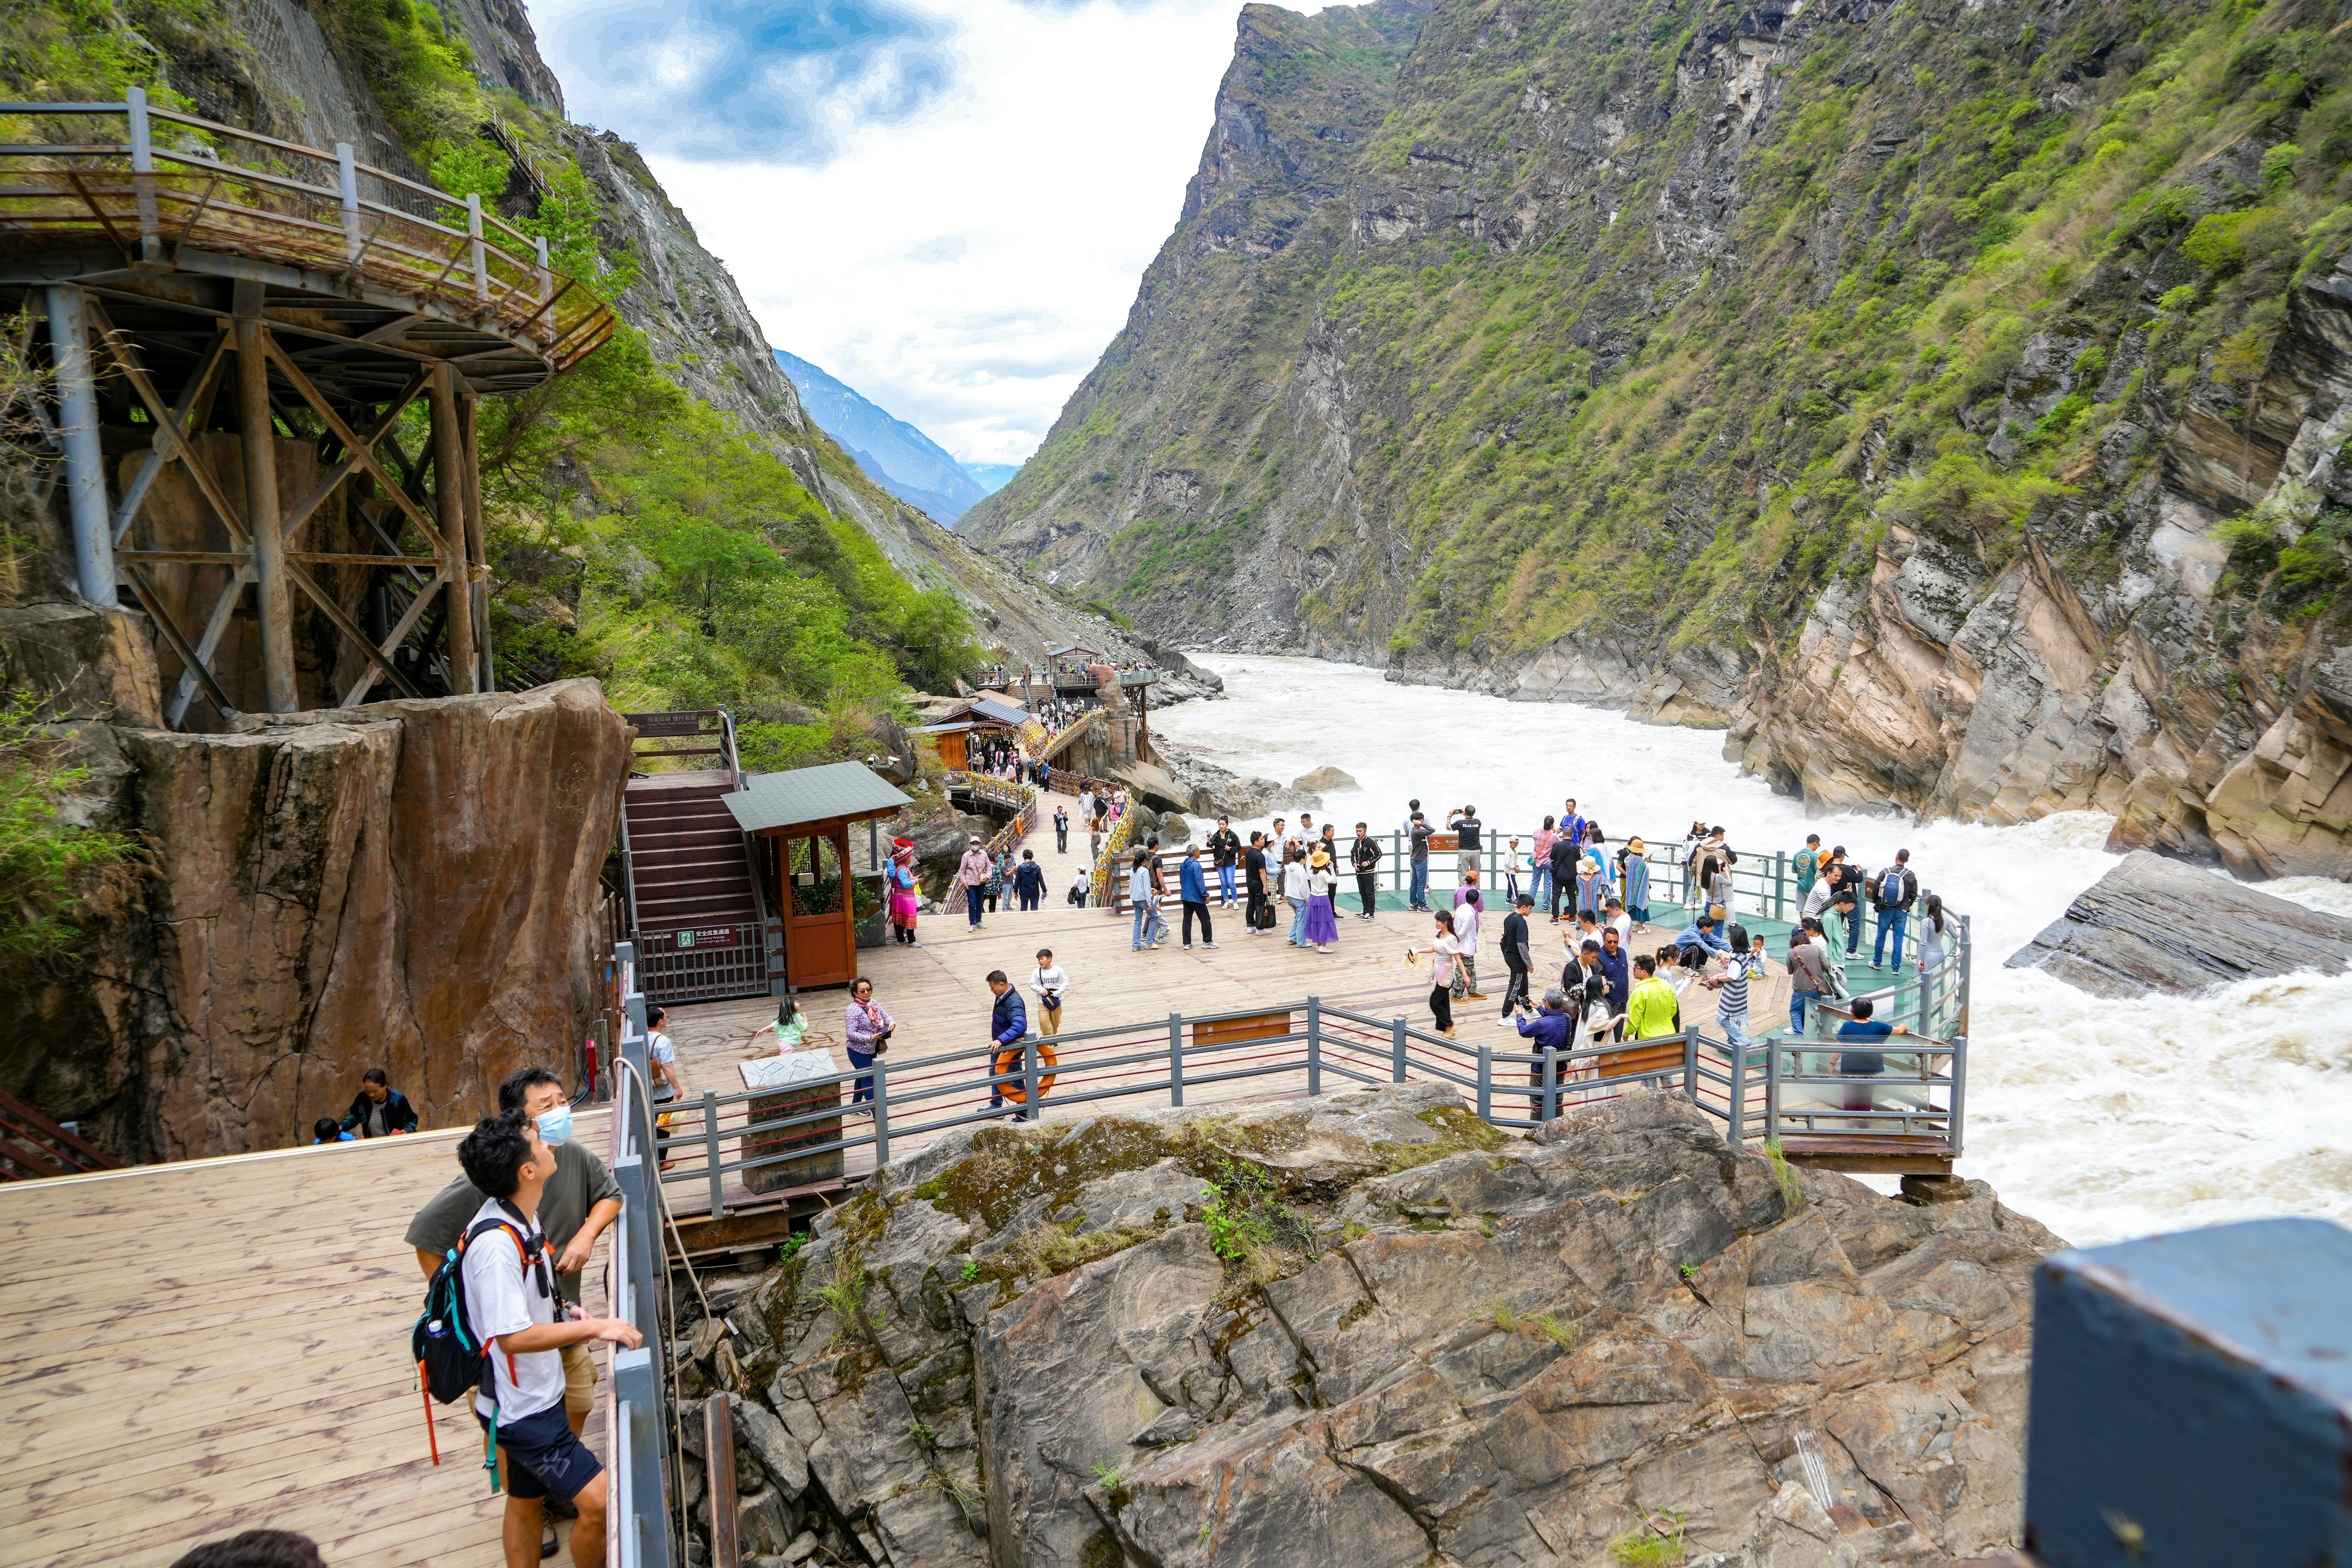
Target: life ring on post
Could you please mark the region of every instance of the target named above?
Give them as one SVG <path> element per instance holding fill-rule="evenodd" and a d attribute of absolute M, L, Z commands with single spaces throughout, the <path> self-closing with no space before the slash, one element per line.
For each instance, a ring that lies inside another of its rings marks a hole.
<path fill-rule="evenodd" d="M 993 1060 L 993 1071 L 1001 1079 L 1010 1079 L 997 1087 L 1003 1099 L 1017 1103 L 1027 1103 L 1026 1079 L 1023 1076 L 1024 1052 L 1020 1046 L 1002 1049 Z M 1057 1054 L 1050 1039 L 1037 1038 L 1034 1043 L 1040 1064 L 1039 1092 L 1041 1096 L 1054 1086 L 1056 1075 L 1051 1070 L 1057 1065 Z"/>

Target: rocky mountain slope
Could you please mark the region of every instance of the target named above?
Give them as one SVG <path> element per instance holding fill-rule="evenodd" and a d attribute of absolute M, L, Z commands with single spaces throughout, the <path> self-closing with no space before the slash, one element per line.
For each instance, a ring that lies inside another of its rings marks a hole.
<path fill-rule="evenodd" d="M 984 492 L 963 466 L 917 427 L 889 414 L 849 385 L 809 362 L 781 350 L 774 356 L 793 384 L 808 415 L 855 456 L 867 474 L 893 493 L 920 508 L 940 521 L 951 523 Z"/>
<path fill-rule="evenodd" d="M 2352 273 L 2338 265 L 2352 234 L 2352 44 L 2332 3 L 2179 5 L 1970 0 L 1744 7 L 1714 0 L 1381 0 L 1307 16 L 1251 5 L 1178 226 L 1143 278 L 1130 317 L 1020 477 L 966 516 L 967 537 L 1082 584 L 1160 634 L 1386 664 L 1395 678 L 1628 707 L 1658 720 L 1730 728 L 1729 755 L 1808 798 L 2006 822 L 2085 805 L 2120 813 L 2123 838 L 2263 874 L 2352 871 L 2352 692 L 2339 670 L 2352 516 Z"/>
<path fill-rule="evenodd" d="M 1443 1086 L 1412 1084 L 1240 1111 L 1177 1111 L 959 1134 L 886 1171 L 779 1270 L 726 1287 L 685 1354 L 688 1384 L 734 1398 L 743 1555 L 896 1563 L 1389 1568 L 1687 1560 L 1821 1565 L 1939 1564 L 2011 1548 L 2020 1524 L 2032 1264 L 2058 1239 L 1971 1183 L 1904 1202 L 1839 1176 L 1793 1173 L 1726 1143 L 1689 1103 L 1660 1092 L 1570 1113 L 1521 1140 L 1486 1127 Z"/>

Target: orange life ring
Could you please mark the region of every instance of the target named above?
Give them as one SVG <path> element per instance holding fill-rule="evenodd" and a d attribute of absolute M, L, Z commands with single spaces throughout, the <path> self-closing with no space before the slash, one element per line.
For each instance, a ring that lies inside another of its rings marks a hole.
<path fill-rule="evenodd" d="M 1026 1080 L 1021 1074 L 1024 1064 L 1023 1048 L 1013 1047 L 1000 1051 L 993 1062 L 993 1071 L 1001 1078 L 1010 1075 L 1012 1080 L 997 1086 L 1003 1099 L 1018 1103 L 1027 1103 Z M 1042 1069 L 1039 1080 L 1040 1096 L 1053 1088 L 1056 1075 L 1050 1069 L 1057 1065 L 1057 1054 L 1050 1040 L 1040 1038 L 1034 1044 Z"/>

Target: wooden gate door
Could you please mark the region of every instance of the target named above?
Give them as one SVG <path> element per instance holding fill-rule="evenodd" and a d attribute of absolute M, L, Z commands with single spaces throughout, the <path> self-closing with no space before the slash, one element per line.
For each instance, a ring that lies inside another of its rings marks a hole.
<path fill-rule="evenodd" d="M 807 837 L 786 837 L 783 845 L 786 963 L 792 984 L 802 989 L 848 984 L 856 975 L 856 943 L 851 887 L 844 872 L 847 862 L 847 827 L 836 825 Z"/>

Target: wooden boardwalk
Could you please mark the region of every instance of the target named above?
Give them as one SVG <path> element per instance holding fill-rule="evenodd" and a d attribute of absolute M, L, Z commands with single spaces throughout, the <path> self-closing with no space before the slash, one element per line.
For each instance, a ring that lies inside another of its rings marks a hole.
<path fill-rule="evenodd" d="M 984 976 L 1000 968 L 1020 987 L 1035 1020 L 1028 980 L 1038 947 L 1050 947 L 1072 981 L 1061 1023 L 1066 1032 L 1301 1001 L 1308 996 L 1379 1019 L 1402 1016 L 1414 1028 L 1430 1028 L 1427 969 L 1403 961 L 1408 946 L 1427 946 L 1434 932 L 1431 917 L 1403 910 L 1402 894 L 1383 891 L 1377 918 L 1363 921 L 1352 877 L 1342 878 L 1337 952 L 1328 954 L 1287 944 L 1288 906 L 1277 905 L 1278 926 L 1265 935 L 1247 934 L 1240 908 L 1211 910 L 1218 947 L 1181 949 L 1180 913 L 1169 906 L 1169 946 L 1154 952 L 1131 952 L 1132 918 L 1063 901 L 1076 869 L 1087 864 L 1085 834 L 1073 830 L 1070 853 L 1057 851 L 1050 816 L 1057 801 L 1076 815 L 1076 797 L 1047 795 L 1025 845 L 1046 871 L 1046 900 L 1035 912 L 1000 908 L 973 933 L 964 914 L 922 916 L 915 948 L 887 943 L 858 953 L 862 970 L 897 1026 L 889 1057 L 894 1063 L 986 1044 L 992 999 Z M 741 1095 L 740 1060 L 774 1054 L 771 1000 L 674 1005 L 669 1023 L 688 1097 Z M 1478 975 L 1487 1000 L 1458 1002 L 1454 1009 L 1461 1044 L 1517 1050 L 1517 1032 L 1496 1026 L 1507 975 L 1500 955 L 1501 909 L 1491 894 L 1480 933 Z M 802 994 L 812 1029 L 802 1048 L 832 1050 L 837 1072 L 850 1066 L 841 1049 L 847 990 L 840 987 Z M 1303 1069 L 1186 1090 L 1190 1105 L 1304 1096 Z M 667 1198 L 680 1215 L 709 1211 L 707 1179 L 674 1179 L 701 1165 L 698 1143 L 679 1148 Z M 1778 961 L 1751 990 L 1751 1033 L 1785 1019 L 1790 986 Z M 1562 931 L 1538 910 L 1534 916 L 1535 998 L 1559 977 Z M 1059 1105 L 1045 1096 L 1047 1120 L 1076 1120 L 1100 1110 L 1167 1105 L 1166 1093 Z M 1664 944 L 1682 926 L 1656 910 L 1657 926 L 1635 928 L 1637 952 Z M 919 1119 L 913 1108 L 893 1114 L 892 1155 L 900 1159 L 929 1140 L 894 1131 Z M 721 1184 L 727 1208 L 775 1201 L 751 1194 L 732 1174 Z M 853 1177 L 872 1170 L 870 1149 L 849 1150 L 846 1173 Z M 1786 924 L 1766 920 L 1750 922 L 1782 947 Z M 739 1158 L 733 1139 L 721 1138 L 722 1161 Z M 1213 899 L 1218 883 L 1204 849 L 1203 868 Z M 1432 889 L 1433 905 L 1450 904 L 1451 890 Z M 1695 1014 L 1712 1026 L 1711 999 Z M 853 1136 L 866 1131 L 862 1118 L 848 1128 Z M 1327 1078 L 1326 1091 L 1351 1086 Z M 722 1108 L 722 1126 L 740 1112 Z"/>
<path fill-rule="evenodd" d="M 455 1131 L 0 1186 L 0 1237 L 14 1262 L 0 1288 L 0 1327 L 11 1348 L 0 1374 L 0 1420 L 15 1434 L 18 1458 L 0 1481 L 0 1563 L 14 1568 L 163 1568 L 195 1542 L 268 1524 L 312 1535 L 335 1568 L 496 1563 L 501 1500 L 488 1494 L 478 1427 L 464 1407 L 435 1408 L 443 1464 L 431 1465 L 407 1343 L 423 1282 L 403 1236 L 411 1215 L 456 1170 Z M 923 918 L 920 946 L 867 949 L 861 961 L 898 1024 L 894 1061 L 984 1044 L 991 1001 L 983 976 L 1001 967 L 1024 987 L 1038 946 L 1051 946 L 1073 980 L 1063 1024 L 1072 1030 L 1322 998 L 1332 1005 L 1427 1026 L 1427 979 L 1402 955 L 1430 939 L 1430 919 L 1388 906 L 1370 922 L 1342 912 L 1338 952 L 1327 955 L 1243 931 L 1239 909 L 1213 910 L 1221 946 L 1130 952 L 1129 919 L 1060 901 L 1084 856 L 1055 851 L 1049 821 L 1027 840 L 1047 871 L 1048 900 L 1038 912 L 997 911 L 973 934 L 961 916 Z M 767 1001 L 675 1007 L 671 1023 L 689 1092 L 740 1093 L 736 1061 L 772 1051 Z M 1518 1037 L 1496 1026 L 1504 983 L 1497 911 L 1482 931 L 1480 974 L 1490 999 L 1456 1006 L 1462 1043 L 1514 1049 Z M 1303 1095 L 1304 1071 L 1187 1089 L 1189 1105 Z M 839 1044 L 845 991 L 809 994 L 813 1049 Z M 1045 1104 L 1054 1120 L 1167 1103 L 1165 1091 L 1104 1102 Z M 1560 931 L 1537 917 L 1538 992 L 1558 977 Z M 1759 1025 L 1784 1015 L 1787 982 L 1777 967 L 1752 1000 Z M 666 1189 L 679 1214 L 708 1208 L 705 1181 Z M 603 1147 L 606 1114 L 582 1114 L 577 1137 Z M 592 1309 L 601 1301 L 606 1246 L 588 1274 Z M 862 1149 L 848 1163 L 853 1176 L 872 1167 Z M 893 1150 L 903 1156 L 924 1140 L 902 1134 Z M 730 1208 L 751 1196 L 730 1180 Z M 1675 928 L 1635 941 L 1654 947 Z"/>
<path fill-rule="evenodd" d="M 433 1466 L 407 1340 L 422 1298 L 423 1277 L 403 1236 L 415 1209 L 457 1173 L 455 1131 L 0 1186 L 0 1244 L 13 1261 L 0 1287 L 0 1328 L 8 1347 L 0 1373 L 0 1418 L 17 1455 L 0 1479 L 0 1561 L 16 1568 L 163 1568 L 195 1543 L 261 1526 L 310 1534 L 336 1568 L 497 1564 L 502 1498 L 489 1496 L 478 1426 L 464 1405 L 434 1407 L 443 1463 Z M 592 1311 L 602 1302 L 604 1242 L 585 1277 Z M 602 1147 L 604 1116 L 583 1115 L 579 1135 Z M 588 1437 L 602 1449 L 601 1406 Z"/>

